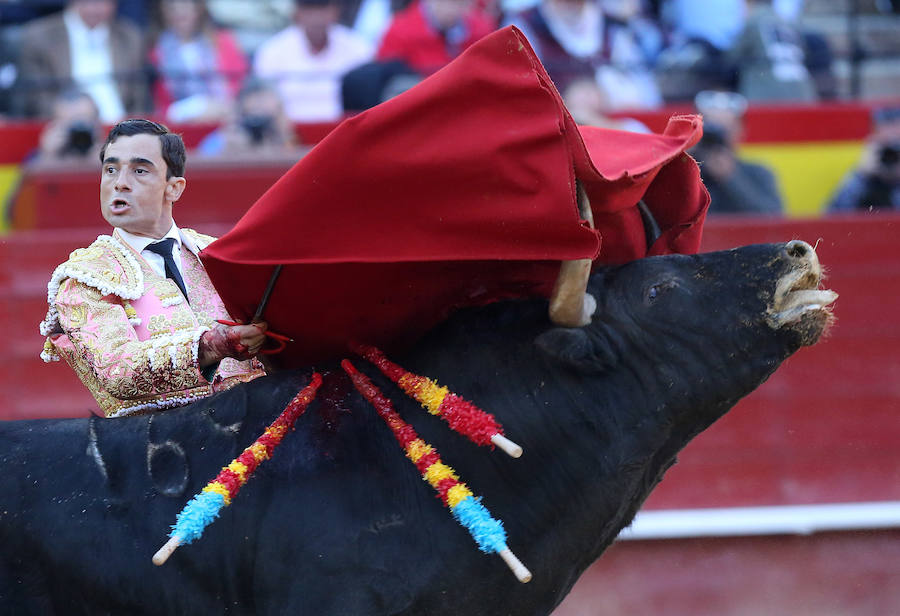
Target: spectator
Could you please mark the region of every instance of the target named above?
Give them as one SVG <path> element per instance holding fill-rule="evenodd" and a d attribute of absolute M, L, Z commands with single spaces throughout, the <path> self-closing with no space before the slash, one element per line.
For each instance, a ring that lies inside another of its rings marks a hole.
<path fill-rule="evenodd" d="M 161 29 L 151 53 L 151 61 L 158 75 L 154 93 L 155 109 L 165 113 L 167 120 L 174 123 L 197 122 L 217 122 L 223 119 L 240 88 L 249 67 L 242 51 L 228 31 L 215 28 L 209 18 L 203 0 L 163 0 L 159 5 Z"/>
<path fill-rule="evenodd" d="M 650 13 L 644 0 L 600 0 L 603 13 L 610 21 L 627 25 L 632 34 L 635 45 L 639 48 L 643 62 L 654 65 L 665 44 L 663 33 L 657 18 Z"/>
<path fill-rule="evenodd" d="M 355 32 L 367 40 L 377 49 L 384 34 L 393 18 L 395 5 L 399 4 L 399 0 L 348 0 L 342 4 L 341 22 L 351 26 Z M 403 6 L 407 5 L 404 1 Z"/>
<path fill-rule="evenodd" d="M 61 11 L 65 6 L 67 0 L 42 0 L 38 2 L 31 0 L 0 0 L 0 117 L 19 117 L 23 115 L 24 100 L 20 93 L 20 83 L 18 82 L 22 34 L 24 24 L 37 18 Z"/>
<path fill-rule="evenodd" d="M 783 19 L 774 9 L 770 0 L 747 0 L 748 12 L 746 24 L 728 53 L 737 72 L 738 90 L 750 101 L 801 101 L 810 102 L 818 99 L 815 83 L 805 63 L 804 37 L 795 26 Z"/>
<path fill-rule="evenodd" d="M 510 17 L 508 21 L 521 29 L 559 90 L 564 91 L 572 81 L 581 78 L 595 78 L 596 67 L 604 61 L 603 36 L 603 17 L 598 4 L 592 0 L 542 0 L 539 4 L 523 12 Z"/>
<path fill-rule="evenodd" d="M 604 90 L 592 79 L 580 79 L 572 82 L 562 93 L 564 103 L 577 124 L 642 133 L 651 133 L 650 129 L 640 121 L 630 117 L 616 118 L 610 116 L 609 98 Z"/>
<path fill-rule="evenodd" d="M 341 117 L 340 83 L 342 76 L 350 70 L 370 60 L 373 54 L 372 46 L 347 27 L 337 23 L 339 8 L 336 0 L 296 0 L 294 23 L 261 45 L 254 59 L 254 73 L 258 78 L 273 82 L 280 93 L 288 117 L 295 122 L 313 122 L 334 121 Z"/>
<path fill-rule="evenodd" d="M 380 62 L 372 62 L 364 64 L 350 71 L 342 77 L 341 94 L 343 108 L 346 113 L 360 112 L 375 106 L 411 88 L 422 80 L 422 76 L 412 69 L 403 60 L 392 60 Z"/>
<path fill-rule="evenodd" d="M 65 161 L 70 162 L 76 160 L 89 161 L 93 165 L 97 158 L 104 135 L 98 108 L 90 96 L 76 88 L 62 92 L 54 101 L 52 117 L 41 132 L 38 151 L 29 161 L 43 163 Z"/>
<path fill-rule="evenodd" d="M 838 94 L 837 78 L 833 70 L 834 54 L 827 37 L 821 31 L 807 27 L 801 22 L 805 0 L 772 0 L 773 8 L 780 18 L 796 29 L 802 39 L 804 51 L 804 63 L 812 78 L 819 98 L 823 100 L 830 100 L 836 98 Z"/>
<path fill-rule="evenodd" d="M 379 61 L 400 60 L 422 75 L 429 75 L 444 66 L 475 42 L 495 29 L 496 22 L 477 7 L 473 0 L 414 0 L 410 5 L 395 15 L 383 37 L 376 56 Z"/>
<path fill-rule="evenodd" d="M 732 90 L 736 87 L 735 71 L 727 52 L 742 29 L 745 21 L 745 0 L 664 0 L 660 8 L 662 25 L 668 33 L 669 44 L 660 54 L 656 68 L 657 77 L 664 98 L 668 101 L 691 101 L 698 91 L 723 89 Z"/>
<path fill-rule="evenodd" d="M 604 45 L 607 54 L 606 61 L 597 68 L 596 79 L 604 92 L 609 110 L 659 107 L 663 100 L 652 69 L 662 45 L 662 35 L 655 23 L 642 17 L 640 0 L 600 0 L 604 18 Z"/>
<path fill-rule="evenodd" d="M 509 22 L 519 27 L 526 36 L 559 90 L 564 92 L 573 81 L 585 79 L 594 79 L 606 97 L 606 106 L 611 110 L 629 108 L 652 108 L 661 105 L 662 98 L 651 69 L 655 51 L 648 52 L 655 44 L 645 47 L 648 22 L 640 18 L 640 3 L 631 1 L 565 0 L 543 0 L 537 6 L 510 17 Z M 604 15 L 604 7 L 610 12 Z"/>
<path fill-rule="evenodd" d="M 148 30 L 151 22 L 151 9 L 149 0 L 118 0 L 118 6 L 117 15 L 122 18 L 130 20 L 135 25 L 142 31 Z"/>
<path fill-rule="evenodd" d="M 219 26 L 227 29 L 234 34 L 239 44 L 247 57 L 252 57 L 261 44 L 291 24 L 294 8 L 294 0 L 206 0 L 206 4 L 213 21 Z"/>
<path fill-rule="evenodd" d="M 732 47 L 743 28 L 746 19 L 745 0 L 716 0 L 712 3 L 708 0 L 663 0 L 661 8 L 662 19 L 670 29 L 675 43 L 685 43 L 691 41 L 700 42 L 719 52 L 725 52 Z"/>
<path fill-rule="evenodd" d="M 2 0 L 0 3 L 0 26 L 19 25 L 50 14 L 58 12 L 65 7 L 66 0 L 42 0 L 38 2 L 31 0 Z"/>
<path fill-rule="evenodd" d="M 146 109 L 148 105 L 144 42 L 141 33 L 130 23 L 115 18 L 116 0 L 70 0 L 64 12 L 38 19 L 28 24 L 23 32 L 19 76 L 26 98 L 25 111 L 32 115 L 49 118 L 55 98 L 61 91 L 76 86 L 91 96 L 97 105 L 102 121 L 109 123 Z"/>
<path fill-rule="evenodd" d="M 236 104 L 227 122 L 220 128 L 203 139 L 196 150 L 199 155 L 210 157 L 226 156 L 258 159 L 262 156 L 282 157 L 293 156 L 298 159 L 303 152 L 297 144 L 293 125 L 285 114 L 283 104 L 278 92 L 264 83 L 250 78 L 239 94 Z"/>
<path fill-rule="evenodd" d="M 540 0 L 491 0 L 492 4 L 497 7 L 501 15 L 510 15 L 522 12 L 539 4 Z"/>
<path fill-rule="evenodd" d="M 21 32 L 17 27 L 9 26 L 0 27 L 0 119 L 6 116 L 20 115 L 20 99 L 17 95 L 18 91 L 18 74 L 19 46 L 18 36 Z"/>
<path fill-rule="evenodd" d="M 702 91 L 695 97 L 695 106 L 704 118 L 704 135 L 691 152 L 700 164 L 701 177 L 711 196 L 710 214 L 731 213 L 751 213 L 777 215 L 783 213 L 782 200 L 775 176 L 771 170 L 762 165 L 741 160 L 735 151 L 743 135 L 743 117 L 747 107 L 747 100 L 738 93 L 721 91 Z"/>
<path fill-rule="evenodd" d="M 865 146 L 862 157 L 856 167 L 847 175 L 827 206 L 827 211 L 831 213 L 886 208 L 900 209 L 900 107 L 877 109 L 873 114 L 874 129 Z"/>

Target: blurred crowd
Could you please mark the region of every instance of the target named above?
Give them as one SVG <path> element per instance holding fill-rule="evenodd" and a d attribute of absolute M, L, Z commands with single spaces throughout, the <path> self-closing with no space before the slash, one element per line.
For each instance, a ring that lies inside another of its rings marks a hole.
<path fill-rule="evenodd" d="M 591 117 L 617 110 L 654 108 L 668 102 L 691 100 L 699 90 L 724 89 L 740 92 L 750 100 L 814 100 L 835 96 L 828 47 L 823 38 L 799 28 L 796 19 L 804 1 L 716 0 L 397 0 L 0 0 L 0 112 L 9 117 L 50 118 L 60 95 L 79 89 L 95 102 L 100 119 L 108 124 L 129 115 L 153 113 L 174 123 L 225 121 L 233 112 L 243 85 L 264 83 L 278 91 L 287 118 L 294 122 L 330 121 L 379 103 L 442 67 L 477 40 L 502 25 L 515 24 L 525 33 L 562 94 L 573 88 L 577 111 Z"/>
<path fill-rule="evenodd" d="M 712 189 L 743 196 L 739 210 L 775 212 L 782 208 L 772 174 L 741 162 L 734 153 L 745 105 L 759 101 L 818 101 L 836 97 L 831 51 L 825 37 L 801 27 L 802 0 L 410 0 L 0 0 L 0 117 L 48 120 L 38 155 L 74 156 L 92 151 L 101 126 L 140 114 L 177 125 L 207 123 L 219 126 L 200 146 L 200 153 L 215 155 L 249 148 L 297 148 L 292 123 L 330 122 L 373 106 L 401 92 L 442 67 L 476 41 L 498 27 L 513 24 L 524 32 L 579 123 L 646 132 L 642 123 L 622 116 L 624 110 L 652 109 L 674 102 L 693 102 L 708 118 L 707 138 L 698 150 L 704 157 L 704 178 Z"/>

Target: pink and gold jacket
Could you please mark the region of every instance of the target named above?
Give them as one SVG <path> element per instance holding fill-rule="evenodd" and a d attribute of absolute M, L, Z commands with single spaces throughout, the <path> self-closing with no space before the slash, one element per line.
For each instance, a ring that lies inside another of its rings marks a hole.
<path fill-rule="evenodd" d="M 48 362 L 64 358 L 95 397 L 106 417 L 117 417 L 135 413 L 180 406 L 263 375 L 263 366 L 255 359 L 242 362 L 228 357 L 220 362 L 209 381 L 201 372 L 198 362 L 199 336 L 215 326 L 216 319 L 230 319 L 229 315 L 199 260 L 191 250 L 182 250 L 182 274 L 187 287 L 190 303 L 186 302 L 174 281 L 158 276 L 142 257 L 114 232 L 113 236 L 101 235 L 89 247 L 76 250 L 54 272 L 48 285 L 48 312 L 40 326 L 42 334 L 47 337 L 41 357 Z M 180 229 L 186 246 L 198 252 L 215 239 L 188 229 Z"/>

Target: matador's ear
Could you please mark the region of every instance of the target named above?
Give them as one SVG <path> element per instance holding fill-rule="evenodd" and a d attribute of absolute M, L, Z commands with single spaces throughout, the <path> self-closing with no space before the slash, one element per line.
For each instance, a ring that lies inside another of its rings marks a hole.
<path fill-rule="evenodd" d="M 177 202 L 183 192 L 186 185 L 186 178 L 178 176 L 173 176 L 167 180 L 167 183 L 165 191 L 165 198 L 172 203 Z"/>

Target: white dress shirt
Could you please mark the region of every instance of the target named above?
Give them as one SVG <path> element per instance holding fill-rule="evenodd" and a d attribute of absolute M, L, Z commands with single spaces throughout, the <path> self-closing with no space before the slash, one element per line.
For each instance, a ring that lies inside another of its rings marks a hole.
<path fill-rule="evenodd" d="M 305 34 L 298 26 L 293 25 L 283 30 L 261 45 L 256 53 L 254 61 L 254 74 L 261 79 L 274 82 L 284 103 L 286 115 L 294 122 L 334 121 L 340 118 L 343 112 L 340 91 L 341 78 L 348 71 L 372 59 L 374 52 L 373 46 L 358 34 L 343 25 L 335 24 L 329 28 L 327 47 L 317 53 L 313 53 Z"/>
<path fill-rule="evenodd" d="M 110 125 L 125 116 L 125 109 L 113 77 L 114 72 L 110 44 L 109 27 L 105 23 L 89 29 L 73 9 L 66 9 L 63 18 L 68 34 L 72 78 L 79 87 L 93 98 L 99 109 L 101 119 Z"/>
<path fill-rule="evenodd" d="M 182 235 L 174 223 L 168 232 L 161 238 L 157 239 L 136 235 L 119 228 L 115 229 L 115 234 L 135 250 L 147 263 L 155 273 L 162 277 L 166 277 L 164 258 L 160 255 L 145 248 L 151 244 L 166 238 L 172 238 L 176 240 L 173 246 L 173 258 L 186 287 L 188 283 L 182 266 L 181 250 L 186 249 L 195 255 L 199 255 L 199 248 L 187 237 Z"/>

